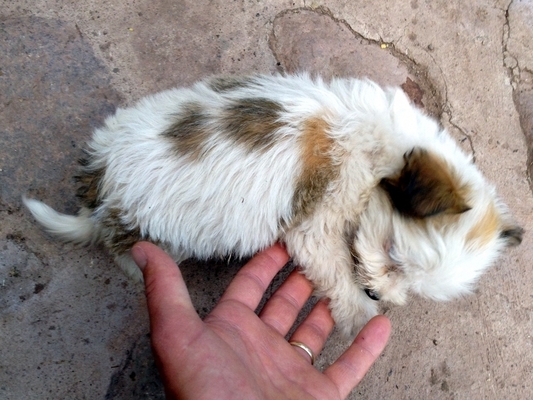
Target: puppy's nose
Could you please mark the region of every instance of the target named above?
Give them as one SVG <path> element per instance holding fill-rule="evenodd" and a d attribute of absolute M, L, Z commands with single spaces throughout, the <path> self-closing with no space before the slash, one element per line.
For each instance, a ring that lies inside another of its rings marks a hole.
<path fill-rule="evenodd" d="M 364 290 L 368 297 L 373 300 L 378 301 L 380 298 L 379 294 L 376 291 L 366 288 Z"/>

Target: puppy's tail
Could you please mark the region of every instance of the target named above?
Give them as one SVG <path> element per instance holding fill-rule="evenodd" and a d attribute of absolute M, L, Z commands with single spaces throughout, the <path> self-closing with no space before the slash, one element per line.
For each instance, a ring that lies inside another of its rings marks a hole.
<path fill-rule="evenodd" d="M 97 226 L 93 219 L 90 218 L 91 212 L 88 208 L 82 208 L 79 212 L 77 216 L 72 216 L 59 213 L 47 205 L 39 201 L 23 197 L 23 202 L 35 218 L 48 232 L 66 242 L 72 242 L 84 245 L 94 242 L 97 237 Z"/>

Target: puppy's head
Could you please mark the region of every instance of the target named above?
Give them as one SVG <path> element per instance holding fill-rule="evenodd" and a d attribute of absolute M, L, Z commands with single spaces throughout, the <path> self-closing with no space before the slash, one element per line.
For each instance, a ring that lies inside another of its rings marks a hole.
<path fill-rule="evenodd" d="M 447 300 L 469 292 L 481 274 L 490 266 L 505 247 L 518 245 L 522 239 L 522 229 L 513 222 L 504 205 L 498 200 L 492 187 L 487 184 L 475 166 L 461 152 L 451 152 L 436 146 L 430 149 L 415 148 L 404 154 L 404 166 L 396 175 L 383 179 L 371 195 L 368 206 L 362 216 L 353 241 L 353 253 L 356 264 L 356 274 L 359 283 L 371 298 L 389 301 L 399 304 L 405 303 L 408 292 L 413 292 L 435 300 Z"/>

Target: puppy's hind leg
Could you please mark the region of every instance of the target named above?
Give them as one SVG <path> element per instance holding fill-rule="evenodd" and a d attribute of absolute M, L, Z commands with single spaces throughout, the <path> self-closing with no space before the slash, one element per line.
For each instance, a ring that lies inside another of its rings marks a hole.
<path fill-rule="evenodd" d="M 130 252 L 127 252 L 120 255 L 116 255 L 114 259 L 116 264 L 119 266 L 126 276 L 136 282 L 140 283 L 144 281 L 142 272 L 141 271 L 131 256 Z"/>
<path fill-rule="evenodd" d="M 141 271 L 133 259 L 129 251 L 121 254 L 115 255 L 114 259 L 115 263 L 119 266 L 126 276 L 136 282 L 142 283 L 144 280 L 143 275 Z M 164 247 L 161 248 L 168 253 L 174 260 L 177 264 L 184 260 L 188 258 L 183 252 L 178 254 L 169 252 L 169 250 Z"/>

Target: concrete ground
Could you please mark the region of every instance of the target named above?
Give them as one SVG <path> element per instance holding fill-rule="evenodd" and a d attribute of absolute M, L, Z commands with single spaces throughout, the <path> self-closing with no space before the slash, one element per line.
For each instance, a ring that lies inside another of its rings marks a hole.
<path fill-rule="evenodd" d="M 526 231 L 523 245 L 507 253 L 481 281 L 476 294 L 443 305 L 414 298 L 408 306 L 385 309 L 393 324 L 393 337 L 384 353 L 350 398 L 433 399 L 533 399 L 533 305 L 532 188 L 530 178 L 533 155 L 533 0 L 450 0 L 387 2 L 356 0 L 305 1 L 297 0 L 113 0 L 2 0 L 0 8 L 0 399 L 155 399 L 164 397 L 149 348 L 147 317 L 142 289 L 127 280 L 101 248 L 81 249 L 52 240 L 39 229 L 21 206 L 20 195 L 27 193 L 71 214 L 77 207 L 72 179 L 81 149 L 95 127 L 118 106 L 128 106 L 148 93 L 192 82 L 209 74 L 309 70 L 326 75 L 368 76 L 382 83 L 402 85 L 412 98 L 442 122 L 462 144 L 498 190 Z M 188 262 L 182 268 L 197 309 L 205 316 L 237 268 Z M 319 369 L 329 364 L 348 346 L 334 332 L 318 361 Z"/>

